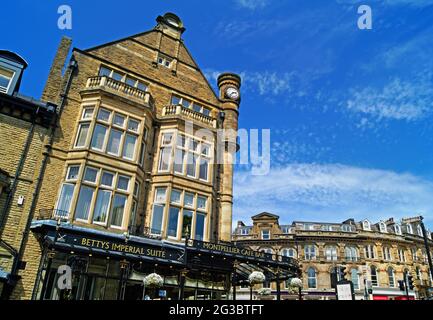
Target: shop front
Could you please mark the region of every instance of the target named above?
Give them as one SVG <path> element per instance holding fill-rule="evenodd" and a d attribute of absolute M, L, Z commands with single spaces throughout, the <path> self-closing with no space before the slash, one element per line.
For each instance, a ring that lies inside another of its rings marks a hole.
<path fill-rule="evenodd" d="M 68 224 L 57 224 L 55 220 L 33 221 L 32 229 L 39 237 L 43 252 L 32 299 L 47 300 L 145 300 L 150 299 L 173 300 L 223 300 L 233 298 L 237 293 L 230 290 L 246 279 L 252 270 L 261 270 L 271 279 L 283 280 L 295 276 L 297 269 L 297 262 L 235 246 L 230 244 L 212 243 L 190 240 L 186 240 L 184 245 L 169 243 L 163 240 L 103 232 L 88 228 L 79 227 Z M 144 287 L 144 278 L 154 272 L 163 278 L 163 284 L 155 288 Z"/>

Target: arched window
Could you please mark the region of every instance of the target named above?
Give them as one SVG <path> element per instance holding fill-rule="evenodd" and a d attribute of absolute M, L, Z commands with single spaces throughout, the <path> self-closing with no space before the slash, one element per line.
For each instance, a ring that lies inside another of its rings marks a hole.
<path fill-rule="evenodd" d="M 308 288 L 313 289 L 317 288 L 317 284 L 316 271 L 313 267 L 311 267 L 307 270 L 308 280 Z"/>
<path fill-rule="evenodd" d="M 392 260 L 391 251 L 390 247 L 383 247 L 383 254 L 384 260 L 389 261 L 391 261 Z"/>
<path fill-rule="evenodd" d="M 356 261 L 358 260 L 357 249 L 355 247 L 349 246 L 345 248 L 345 257 L 346 261 Z"/>
<path fill-rule="evenodd" d="M 394 226 L 394 230 L 395 234 L 399 235 L 403 234 L 401 233 L 401 229 L 400 225 L 396 224 Z"/>
<path fill-rule="evenodd" d="M 378 281 L 377 270 L 375 266 L 371 266 L 370 269 L 370 274 L 371 278 L 372 286 L 378 286 Z"/>
<path fill-rule="evenodd" d="M 313 245 L 306 245 L 304 248 L 305 259 L 308 260 L 315 260 L 316 258 L 316 247 Z"/>
<path fill-rule="evenodd" d="M 360 288 L 360 284 L 358 270 L 356 269 L 352 269 L 351 272 L 351 280 L 353 284 L 354 288 L 354 290 L 359 290 Z"/>
<path fill-rule="evenodd" d="M 384 222 L 380 222 L 379 227 L 380 227 L 380 231 L 381 233 L 385 233 L 387 232 L 387 228 L 385 223 Z"/>
<path fill-rule="evenodd" d="M 335 246 L 327 246 L 325 249 L 325 255 L 327 260 L 332 261 L 336 261 L 338 256 L 337 253 L 337 247 Z"/>
<path fill-rule="evenodd" d="M 350 232 L 352 231 L 352 227 L 351 226 L 347 224 L 343 224 L 342 227 L 342 231 L 346 232 Z"/>
<path fill-rule="evenodd" d="M 389 285 L 389 287 L 395 287 L 395 273 L 393 268 L 391 267 L 389 267 L 387 271 L 388 275 Z"/>
<path fill-rule="evenodd" d="M 423 237 L 423 234 L 422 229 L 420 225 L 417 225 L 417 232 L 420 237 Z"/>
<path fill-rule="evenodd" d="M 371 230 L 370 223 L 368 220 L 364 220 L 363 223 L 363 229 L 369 231 Z"/>
<path fill-rule="evenodd" d="M 295 250 L 292 248 L 285 248 L 281 250 L 281 255 L 284 256 L 288 257 L 295 258 L 296 254 Z"/>

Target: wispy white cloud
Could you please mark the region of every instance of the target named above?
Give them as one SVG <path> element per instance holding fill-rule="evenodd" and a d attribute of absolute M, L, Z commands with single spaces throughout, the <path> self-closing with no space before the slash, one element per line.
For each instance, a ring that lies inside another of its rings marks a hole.
<path fill-rule="evenodd" d="M 346 105 L 347 109 L 353 112 L 368 116 L 371 120 L 378 121 L 390 119 L 399 120 L 414 121 L 422 119 L 431 114 L 433 107 L 433 83 L 431 74 L 423 74 L 414 79 L 406 80 L 402 80 L 399 78 L 395 78 L 381 88 L 370 86 L 362 88 L 351 88 L 350 93 L 351 97 L 347 100 Z"/>
<path fill-rule="evenodd" d="M 252 10 L 263 8 L 269 4 L 269 0 L 235 0 L 237 4 L 241 7 L 246 8 Z"/>
<path fill-rule="evenodd" d="M 282 72 L 282 73 L 266 71 L 262 72 L 257 72 L 243 71 L 237 73 L 241 76 L 243 89 L 262 95 L 273 95 L 275 96 L 283 94 L 291 93 L 295 84 L 298 80 L 297 72 Z M 222 72 L 220 71 L 209 69 L 204 70 L 204 74 L 212 83 L 216 83 L 216 80 Z"/>
<path fill-rule="evenodd" d="M 349 218 L 361 219 L 366 218 L 376 221 L 392 217 L 399 218 L 423 213 L 428 224 L 433 226 L 433 204 L 431 200 L 433 196 L 433 183 L 408 173 L 398 173 L 391 171 L 364 168 L 334 164 L 323 165 L 309 164 L 289 164 L 284 167 L 273 168 L 267 176 L 254 176 L 245 171 L 236 172 L 234 191 L 235 200 L 234 219 L 248 221 L 252 215 L 262 211 L 268 211 L 280 215 L 282 223 L 288 223 L 294 220 L 312 220 L 340 222 Z"/>

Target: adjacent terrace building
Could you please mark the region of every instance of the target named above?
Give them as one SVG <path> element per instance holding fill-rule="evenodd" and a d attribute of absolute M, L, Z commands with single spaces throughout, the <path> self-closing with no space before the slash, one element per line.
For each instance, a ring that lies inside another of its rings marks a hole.
<path fill-rule="evenodd" d="M 429 296 L 432 288 L 432 279 L 429 269 L 422 231 L 418 218 L 403 219 L 399 221 L 391 219 L 374 223 L 368 220 L 358 221 L 350 219 L 340 223 L 333 223 L 296 221 L 289 225 L 279 225 L 279 216 L 265 212 L 252 217 L 253 225 L 246 225 L 239 221 L 233 235 L 233 240 L 236 244 L 267 253 L 291 257 L 297 259 L 302 270 L 303 294 L 305 299 L 335 299 L 334 278 L 335 267 L 345 266 L 348 275 L 347 279 L 353 282 L 356 295 L 356 299 L 406 299 L 406 293 L 399 289 L 398 281 L 403 279 L 403 273 L 408 272 L 414 276 L 415 282 L 415 290 L 408 293 L 413 298 L 423 298 Z M 249 300 L 249 289 L 245 286 L 239 289 L 238 296 Z M 289 294 L 287 283 L 286 287 L 282 289 L 282 299 L 295 299 L 296 295 Z M 269 281 L 263 285 L 272 289 L 274 297 L 276 294 L 276 283 Z M 427 231 L 428 242 L 432 251 L 433 245 L 431 233 Z M 368 288 L 373 288 L 370 295 Z"/>
<path fill-rule="evenodd" d="M 85 50 L 74 48 L 69 62 L 71 39 L 63 39 L 57 52 L 42 97 L 43 101 L 55 103 L 58 117 L 53 138 L 46 140 L 43 156 L 46 161 L 39 188 L 32 206 L 21 212 L 21 220 L 30 222 L 22 241 L 25 245 L 16 259 L 22 267 L 13 270 L 12 275 L 21 279 L 8 289 L 8 297 L 15 299 L 142 299 L 147 295 L 168 299 L 227 299 L 232 286 L 249 276 L 237 266 L 261 263 L 269 268 L 285 270 L 279 276 L 286 279 L 297 273 L 297 263 L 291 258 L 275 259 L 270 255 L 237 248 L 230 244 L 232 229 L 232 193 L 233 167 L 230 159 L 235 156 L 240 100 L 241 79 L 237 74 L 225 73 L 218 76 L 218 93 L 213 90 L 185 45 L 182 36 L 185 30 L 182 21 L 174 14 L 168 13 L 157 18 L 157 24 L 152 30 Z M 164 284 L 160 292 L 146 292 L 143 283 L 144 276 L 154 272 L 162 276 Z M 72 269 L 72 289 L 59 288 L 57 279 L 65 265 Z M 219 129 L 229 130 L 227 135 L 219 136 Z"/>

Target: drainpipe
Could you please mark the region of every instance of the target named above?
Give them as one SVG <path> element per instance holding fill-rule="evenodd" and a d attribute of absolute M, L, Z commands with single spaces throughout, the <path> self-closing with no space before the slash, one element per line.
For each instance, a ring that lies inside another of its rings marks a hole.
<path fill-rule="evenodd" d="M 29 236 L 31 223 L 33 219 L 37 203 L 38 197 L 42 184 L 44 175 L 49 158 L 50 151 L 54 142 L 55 132 L 57 127 L 57 123 L 60 118 L 64 108 L 67 94 L 69 90 L 74 72 L 78 66 L 76 61 L 73 56 L 69 63 L 69 74 L 64 91 L 61 95 L 58 112 L 55 117 L 51 129 L 48 145 L 46 146 L 47 150 L 44 154 L 39 175 L 37 181 L 29 213 L 20 246 L 18 251 L 18 255 L 15 257 L 11 273 L 11 277 L 16 278 L 18 275 L 20 262 L 24 254 L 26 244 Z M 15 282 L 7 291 L 6 295 L 6 299 L 9 299 L 12 292 L 16 284 Z"/>

